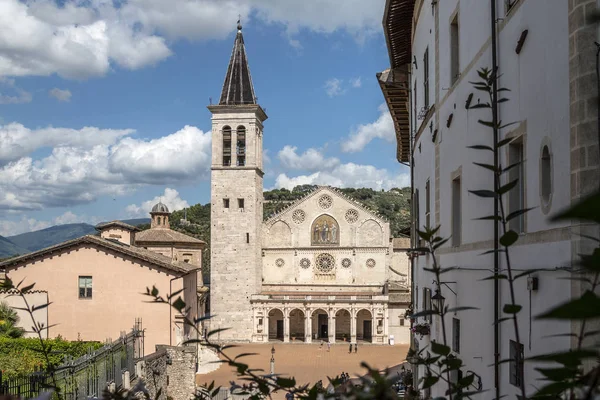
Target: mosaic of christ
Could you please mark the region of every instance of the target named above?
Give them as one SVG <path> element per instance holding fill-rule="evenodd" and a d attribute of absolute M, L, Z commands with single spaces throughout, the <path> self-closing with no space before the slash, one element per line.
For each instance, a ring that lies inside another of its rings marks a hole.
<path fill-rule="evenodd" d="M 322 215 L 315 220 L 311 228 L 311 236 L 313 245 L 332 245 L 339 244 L 339 226 L 333 217 L 326 215 Z"/>

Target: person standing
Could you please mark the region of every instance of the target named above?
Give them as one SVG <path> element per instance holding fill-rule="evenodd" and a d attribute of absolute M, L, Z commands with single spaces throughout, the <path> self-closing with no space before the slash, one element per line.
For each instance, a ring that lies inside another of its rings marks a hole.
<path fill-rule="evenodd" d="M 331 343 L 329 340 L 327 343 L 327 351 L 330 352 L 331 347 Z"/>
<path fill-rule="evenodd" d="M 349 353 L 352 353 L 352 343 L 350 343 L 349 346 Z"/>
<path fill-rule="evenodd" d="M 355 343 L 354 346 L 354 352 L 357 353 L 357 343 Z"/>

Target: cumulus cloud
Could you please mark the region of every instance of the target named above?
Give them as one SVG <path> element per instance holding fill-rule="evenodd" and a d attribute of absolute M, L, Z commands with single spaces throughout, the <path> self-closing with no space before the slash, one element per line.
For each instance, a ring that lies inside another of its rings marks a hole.
<path fill-rule="evenodd" d="M 161 202 L 167 206 L 171 212 L 189 207 L 189 203 L 180 197 L 178 191 L 170 188 L 166 188 L 162 196 L 157 196 L 150 200 L 142 202 L 140 205 L 132 204 L 126 207 L 127 214 L 132 217 L 147 217 L 153 206 L 159 202 Z"/>
<path fill-rule="evenodd" d="M 359 88 L 362 86 L 361 77 L 357 77 L 357 78 L 350 79 L 350 83 L 353 88 Z"/>
<path fill-rule="evenodd" d="M 177 132 L 158 139 L 148 140 L 130 138 L 131 130 L 104 131 L 97 128 L 85 128 L 79 131 L 62 128 L 50 128 L 33 132 L 19 124 L 12 124 L 7 127 L 0 127 L 0 156 L 7 164 L 0 164 L 0 210 L 33 210 L 51 207 L 62 207 L 93 202 L 100 196 L 117 196 L 132 192 L 143 185 L 162 185 L 197 181 L 207 177 L 210 163 L 210 132 L 205 133 L 194 127 L 187 126 Z M 51 155 L 35 160 L 27 154 L 38 148 L 53 145 Z"/>
<path fill-rule="evenodd" d="M 380 114 L 376 121 L 364 125 L 360 125 L 350 134 L 348 138 L 342 141 L 341 147 L 343 152 L 356 152 L 360 151 L 374 139 L 379 138 L 392 143 L 395 139 L 395 132 L 392 119 L 386 105 L 382 103 L 379 107 Z"/>
<path fill-rule="evenodd" d="M 314 185 L 329 185 L 339 187 L 363 187 L 372 188 L 377 190 L 384 189 L 388 190 L 393 187 L 404 187 L 410 185 L 410 177 L 408 172 L 394 174 L 385 169 L 379 169 L 370 165 L 360 165 L 352 163 L 341 164 L 331 170 L 321 171 L 316 172 L 310 175 L 303 175 L 291 177 L 285 174 L 281 174 L 276 178 L 275 187 L 280 188 L 285 188 L 290 190 L 299 185 L 309 184 Z"/>
<path fill-rule="evenodd" d="M 330 97 L 334 97 L 342 95 L 346 93 L 350 89 L 360 88 L 362 84 L 360 76 L 356 78 L 353 78 L 346 81 L 336 78 L 332 78 L 326 81 L 324 85 L 325 90 L 326 94 Z"/>
<path fill-rule="evenodd" d="M 84 215 L 76 215 L 69 210 L 61 215 L 49 220 L 38 220 L 34 218 L 27 218 L 26 216 L 22 216 L 20 220 L 0 220 L 0 236 L 12 236 L 27 232 L 35 231 L 47 228 L 52 226 L 75 223 L 89 223 L 94 225 L 100 222 L 101 218 L 95 216 L 91 217 Z"/>
<path fill-rule="evenodd" d="M 325 158 L 321 152 L 313 148 L 310 148 L 301 154 L 297 154 L 297 147 L 295 146 L 286 145 L 283 149 L 279 151 L 277 156 L 283 166 L 289 169 L 313 171 L 325 168 L 332 168 L 339 164 L 339 160 L 336 158 Z"/>
<path fill-rule="evenodd" d="M 169 44 L 181 39 L 194 40 L 223 39 L 235 29 L 235 21 L 240 13 L 244 21 L 256 21 L 281 26 L 293 47 L 300 48 L 301 44 L 295 36 L 301 29 L 327 34 L 336 31 L 345 31 L 361 42 L 379 32 L 384 0 L 376 0 L 375 4 L 361 0 L 347 0 L 344 7 L 339 8 L 339 0 L 308 0 L 300 2 L 283 2 L 279 0 L 130 0 L 125 2 L 68 0 L 59 3 L 54 0 L 2 0 L 0 4 L 0 75 L 15 76 L 58 74 L 67 78 L 82 79 L 106 74 L 113 64 L 129 69 L 135 69 L 160 62 L 172 54 Z"/>
<path fill-rule="evenodd" d="M 55 98 L 59 101 L 64 102 L 69 102 L 72 96 L 72 93 L 67 89 L 64 90 L 56 88 L 54 88 L 49 91 L 49 95 Z"/>
<path fill-rule="evenodd" d="M 19 104 L 28 103 L 32 101 L 32 94 L 16 86 L 14 79 L 4 78 L 0 77 L 0 104 Z M 1 92 L 7 90 L 9 93 L 12 92 L 12 94 L 5 94 Z"/>

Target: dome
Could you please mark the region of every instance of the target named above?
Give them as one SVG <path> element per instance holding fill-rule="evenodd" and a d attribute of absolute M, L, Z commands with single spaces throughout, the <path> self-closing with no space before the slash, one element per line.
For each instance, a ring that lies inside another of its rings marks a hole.
<path fill-rule="evenodd" d="M 169 213 L 169 210 L 167 206 L 161 202 L 160 202 L 155 205 L 154 205 L 152 209 L 152 213 Z"/>

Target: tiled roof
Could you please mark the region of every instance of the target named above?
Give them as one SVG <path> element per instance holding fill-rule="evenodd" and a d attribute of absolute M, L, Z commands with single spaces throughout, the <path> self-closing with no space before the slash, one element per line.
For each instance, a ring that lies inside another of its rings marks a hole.
<path fill-rule="evenodd" d="M 219 103 L 221 105 L 239 105 L 256 104 L 256 99 L 253 86 L 247 59 L 241 25 L 238 21 L 238 29 L 234 43 L 233 49 L 222 91 Z"/>
<path fill-rule="evenodd" d="M 195 269 L 194 265 L 178 261 L 174 261 L 169 257 L 141 248 L 135 246 L 131 246 L 115 240 L 111 240 L 91 235 L 87 235 L 82 237 L 68 241 L 21 256 L 10 259 L 0 263 L 0 269 L 10 268 L 10 266 L 39 258 L 51 253 L 59 252 L 77 246 L 84 245 L 97 246 L 109 249 L 140 260 L 145 261 L 180 274 L 185 274 Z"/>
<path fill-rule="evenodd" d="M 121 221 L 115 220 L 116 221 L 111 221 L 98 224 L 95 228 L 100 231 L 101 230 L 108 228 L 112 226 L 116 226 L 130 231 L 139 231 L 140 229 L 136 227 L 129 224 L 127 224 Z"/>
<path fill-rule="evenodd" d="M 203 246 L 207 244 L 203 241 L 168 228 L 152 228 L 136 233 L 135 238 L 135 243 L 182 243 Z"/>

